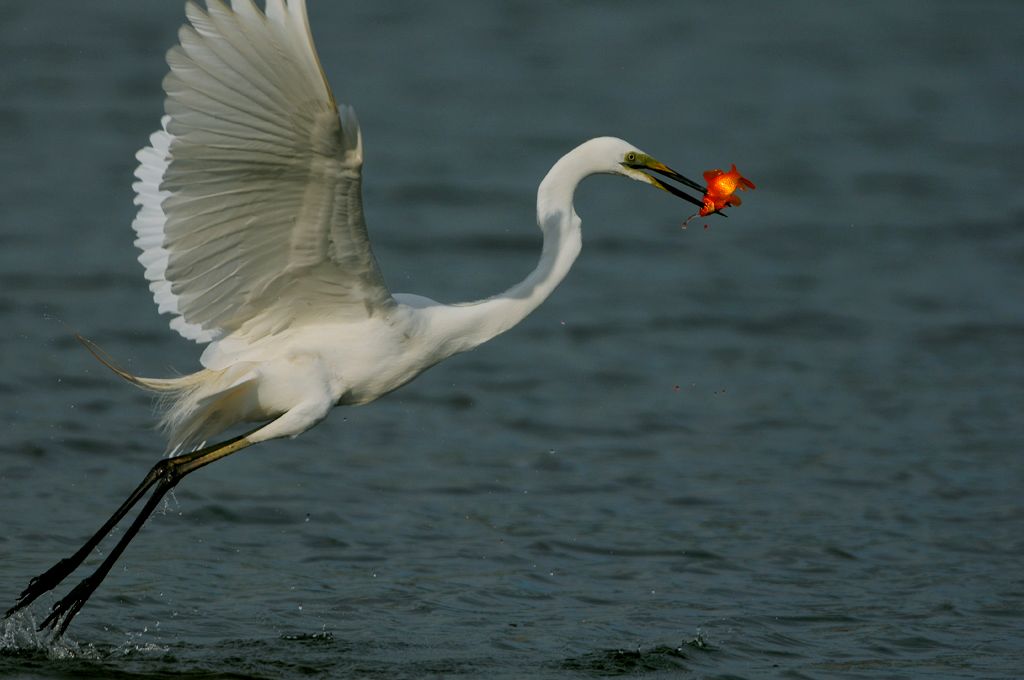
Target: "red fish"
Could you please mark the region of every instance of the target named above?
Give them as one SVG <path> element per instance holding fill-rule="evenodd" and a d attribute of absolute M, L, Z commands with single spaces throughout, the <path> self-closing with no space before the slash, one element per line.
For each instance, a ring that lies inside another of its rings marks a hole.
<path fill-rule="evenodd" d="M 737 190 L 756 189 L 755 185 L 749 180 L 741 175 L 733 163 L 729 172 L 724 172 L 718 168 L 702 173 L 707 184 L 707 189 L 703 198 L 703 205 L 699 212 L 699 216 L 705 216 L 718 211 L 728 206 L 739 206 L 742 202 L 740 197 L 734 194 Z"/>

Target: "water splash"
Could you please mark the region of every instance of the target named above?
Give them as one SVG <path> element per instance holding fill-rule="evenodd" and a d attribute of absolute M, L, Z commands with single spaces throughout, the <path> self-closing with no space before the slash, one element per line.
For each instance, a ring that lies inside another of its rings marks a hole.
<path fill-rule="evenodd" d="M 40 657 L 50 660 L 62 660 L 79 659 L 96 660 L 101 656 L 98 650 L 91 645 L 80 645 L 66 635 L 54 637 L 50 631 L 39 631 L 37 622 L 31 611 L 22 610 L 3 621 L 3 627 L 0 633 L 0 655 L 12 656 Z"/>

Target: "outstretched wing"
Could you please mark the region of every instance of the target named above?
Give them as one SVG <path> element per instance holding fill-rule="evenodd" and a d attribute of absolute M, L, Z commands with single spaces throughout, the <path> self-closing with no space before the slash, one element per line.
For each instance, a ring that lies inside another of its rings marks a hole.
<path fill-rule="evenodd" d="M 135 202 L 141 207 L 133 224 L 150 287 L 160 312 L 176 315 L 170 326 L 187 338 L 206 343 L 238 329 L 263 335 L 328 314 L 333 318 L 364 318 L 394 303 L 372 254 L 363 218 L 361 199 L 362 144 L 358 124 L 350 107 L 338 108 L 323 73 L 310 34 L 304 0 L 267 0 L 265 16 L 250 0 L 232 0 L 230 8 L 218 0 L 209 0 L 206 12 L 190 1 L 185 9 L 190 23 L 179 31 L 180 44 L 167 53 L 170 70 L 163 83 L 167 95 L 162 129 L 151 136 L 150 146 L 139 151 Z"/>

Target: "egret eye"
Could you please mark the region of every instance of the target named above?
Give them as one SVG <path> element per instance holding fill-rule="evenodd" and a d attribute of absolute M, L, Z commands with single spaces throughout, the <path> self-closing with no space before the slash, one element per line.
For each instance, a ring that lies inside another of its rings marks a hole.
<path fill-rule="evenodd" d="M 625 158 L 626 162 L 631 163 L 632 163 L 636 162 L 637 158 L 637 154 L 634 152 L 631 152 L 627 153 Z"/>

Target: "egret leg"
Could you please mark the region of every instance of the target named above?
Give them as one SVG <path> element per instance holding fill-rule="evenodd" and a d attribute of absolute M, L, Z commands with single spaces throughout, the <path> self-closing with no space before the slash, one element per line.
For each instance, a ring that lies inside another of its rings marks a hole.
<path fill-rule="evenodd" d="M 100 542 L 142 497 L 145 493 L 159 478 L 163 472 L 166 461 L 162 461 L 152 468 L 140 484 L 102 527 L 79 548 L 72 556 L 62 559 L 45 572 L 31 579 L 28 585 L 19 596 L 18 601 L 4 614 L 6 618 L 29 605 L 42 594 L 54 588 L 76 569 Z"/>
<path fill-rule="evenodd" d="M 173 488 L 179 479 L 169 475 L 159 479 L 153 493 L 127 531 L 97 569 L 74 587 L 69 594 L 53 605 L 49 614 L 38 626 L 38 631 L 50 626 L 58 636 L 63 634 L 75 616 L 107 575 L 123 551 L 138 532 L 146 520 L 169 489 Z"/>
<path fill-rule="evenodd" d="M 76 569 L 99 543 L 155 484 L 156 488 L 130 527 L 111 552 L 94 572 L 83 580 L 64 598 L 55 604 L 38 629 L 50 627 L 59 635 L 65 631 L 73 618 L 100 584 L 121 554 L 140 529 L 164 495 L 189 473 L 255 443 L 247 439 L 251 433 L 190 453 L 159 461 L 149 472 L 139 485 L 99 530 L 72 556 L 61 560 L 47 571 L 32 579 L 15 604 L 5 613 L 4 619 L 26 607 L 42 594 L 54 588 Z"/>

